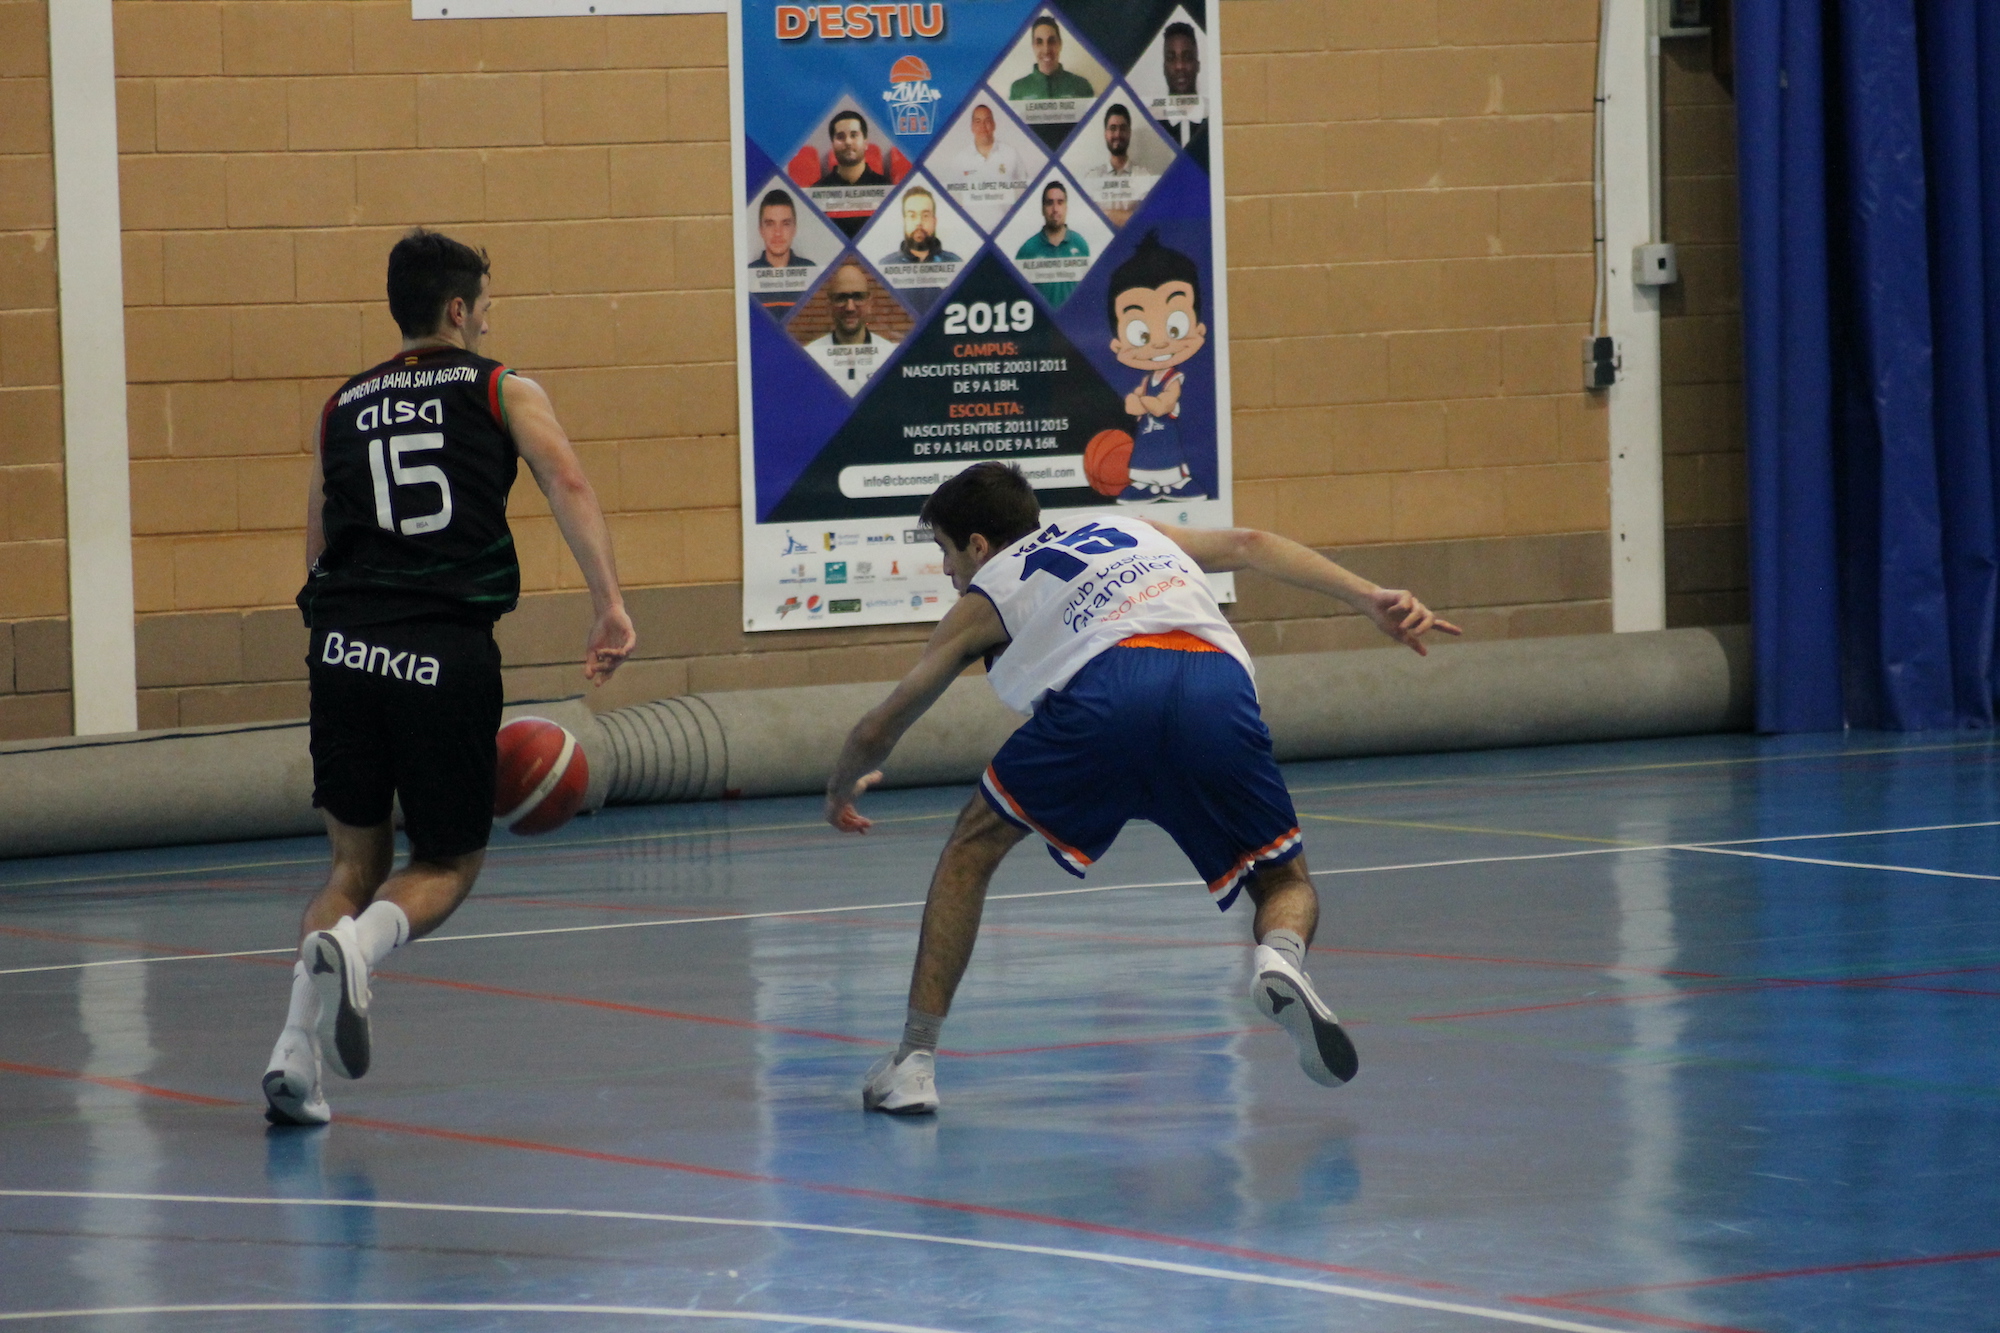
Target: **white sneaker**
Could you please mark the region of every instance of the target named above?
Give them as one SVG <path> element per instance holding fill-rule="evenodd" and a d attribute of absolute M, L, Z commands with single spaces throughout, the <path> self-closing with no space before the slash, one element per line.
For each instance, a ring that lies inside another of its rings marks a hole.
<path fill-rule="evenodd" d="M 323 1125 L 331 1120 L 330 1109 L 322 1094 L 320 1074 L 320 1059 L 311 1035 L 300 1029 L 286 1028 L 275 1046 L 262 1085 L 267 1102 L 266 1118 L 273 1124 L 301 1126 Z"/>
<path fill-rule="evenodd" d="M 885 1055 L 869 1069 L 863 1088 L 864 1109 L 902 1115 L 928 1114 L 936 1111 L 940 1104 L 935 1085 L 935 1064 L 933 1054 L 923 1051 L 914 1051 L 900 1062 L 895 1062 L 894 1054 Z"/>
<path fill-rule="evenodd" d="M 1358 1070 L 1358 1054 L 1330 1009 L 1317 996 L 1308 978 L 1274 949 L 1259 944 L 1253 955 L 1254 976 L 1252 994 L 1259 1011 L 1285 1029 L 1292 1037 L 1298 1049 L 1300 1066 L 1310 1079 L 1325 1086 L 1338 1086 L 1350 1080 Z"/>
<path fill-rule="evenodd" d="M 308 935 L 301 952 L 319 997 L 317 1040 L 320 1053 L 328 1067 L 343 1078 L 358 1079 L 366 1074 L 371 1063 L 370 996 L 368 969 L 352 918 L 344 917 L 331 928 Z"/>

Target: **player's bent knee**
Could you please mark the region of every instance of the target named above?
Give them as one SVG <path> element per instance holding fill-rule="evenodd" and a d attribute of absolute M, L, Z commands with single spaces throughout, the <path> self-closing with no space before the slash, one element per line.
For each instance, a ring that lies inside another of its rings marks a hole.
<path fill-rule="evenodd" d="M 445 856 L 411 856 L 408 870 L 425 872 L 447 880 L 456 885 L 461 893 L 468 891 L 483 866 L 484 848 L 467 853 Z"/>
<path fill-rule="evenodd" d="M 1289 891 L 1302 891 L 1317 898 L 1303 854 L 1280 863 L 1260 865 L 1251 875 L 1245 888 L 1253 903 L 1260 905 L 1273 894 Z"/>
<path fill-rule="evenodd" d="M 979 845 L 1009 849 L 1027 836 L 1025 831 L 996 813 L 982 796 L 976 794 L 961 813 L 951 837 L 951 843 L 963 846 Z"/>

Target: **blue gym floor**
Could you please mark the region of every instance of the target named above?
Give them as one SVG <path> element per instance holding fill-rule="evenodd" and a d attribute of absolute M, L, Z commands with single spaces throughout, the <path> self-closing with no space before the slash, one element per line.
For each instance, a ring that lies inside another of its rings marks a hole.
<path fill-rule="evenodd" d="M 860 1074 L 899 1029 L 923 886 L 964 788 L 882 793 L 872 836 L 840 837 L 805 798 L 611 811 L 537 841 L 501 837 L 473 899 L 436 937 L 395 954 L 375 982 L 375 1072 L 327 1087 L 337 1120 L 326 1130 L 267 1129 L 257 1083 L 284 1009 L 295 919 L 323 864 L 314 839 L 0 863 L 0 1322 L 99 1329 L 542 1330 L 634 1325 L 953 1330 L 1909 1330 L 1954 1333 L 2000 1326 L 2000 799 L 1992 744 L 1959 736 L 1735 737 L 1301 765 L 1289 769 L 1325 911 L 1310 969 L 1361 1049 L 1360 1077 L 1340 1090 L 1313 1086 L 1247 1000 L 1247 909 L 1218 916 L 1165 836 L 1139 825 L 1080 883 L 1028 843 L 1004 867 L 939 1060 L 940 1116 L 902 1121 L 860 1111 Z"/>

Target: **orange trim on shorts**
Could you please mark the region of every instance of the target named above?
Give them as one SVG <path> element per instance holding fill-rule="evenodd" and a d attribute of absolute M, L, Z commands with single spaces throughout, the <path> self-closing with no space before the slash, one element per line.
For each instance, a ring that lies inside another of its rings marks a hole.
<path fill-rule="evenodd" d="M 1219 893 L 1230 887 L 1250 871 L 1257 863 L 1280 854 L 1302 840 L 1301 830 L 1295 825 L 1291 830 L 1257 850 L 1243 854 L 1224 875 L 1209 885 L 1210 894 Z"/>
<path fill-rule="evenodd" d="M 1186 630 L 1178 629 L 1162 633 L 1136 635 L 1121 640 L 1114 646 L 1124 648 L 1151 648 L 1190 652 L 1223 652 L 1220 648 Z"/>
<path fill-rule="evenodd" d="M 987 789 L 999 798 L 1020 824 L 1030 829 L 1074 863 L 1079 871 L 1093 864 L 1092 858 L 1056 837 L 1031 816 L 1006 789 L 990 763 L 982 778 Z"/>

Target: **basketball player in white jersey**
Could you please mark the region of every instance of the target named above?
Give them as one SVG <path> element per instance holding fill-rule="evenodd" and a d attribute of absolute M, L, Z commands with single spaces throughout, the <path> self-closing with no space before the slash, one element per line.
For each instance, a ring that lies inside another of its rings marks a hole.
<path fill-rule="evenodd" d="M 867 1073 L 862 1100 L 867 1109 L 912 1115 L 937 1109 L 934 1062 L 942 1023 L 971 955 L 990 878 L 1005 855 L 1030 832 L 1043 838 L 1057 863 L 1080 877 L 1133 817 L 1155 822 L 1187 853 L 1223 911 L 1245 890 L 1254 905 L 1254 1002 L 1294 1038 L 1305 1073 L 1324 1086 L 1345 1083 L 1359 1068 L 1354 1048 L 1305 975 L 1303 955 L 1317 928 L 1318 900 L 1303 860 L 1300 829 L 1259 713 L 1248 654 L 1220 611 L 1203 573 L 1247 569 L 1342 600 L 1421 655 L 1425 632 L 1460 633 L 1406 591 L 1382 589 L 1291 540 L 1262 531 L 1180 529 L 1110 513 L 1044 524 L 1031 486 L 1014 466 L 980 462 L 938 487 L 923 508 L 960 598 L 939 623 L 919 664 L 850 733 L 828 787 L 826 815 L 835 828 L 864 833 L 871 825 L 855 806 L 902 735 L 970 664 L 984 658 L 1001 701 L 1033 716 L 1003 744 L 958 820 L 934 873 L 923 918 L 902 1043 Z"/>

